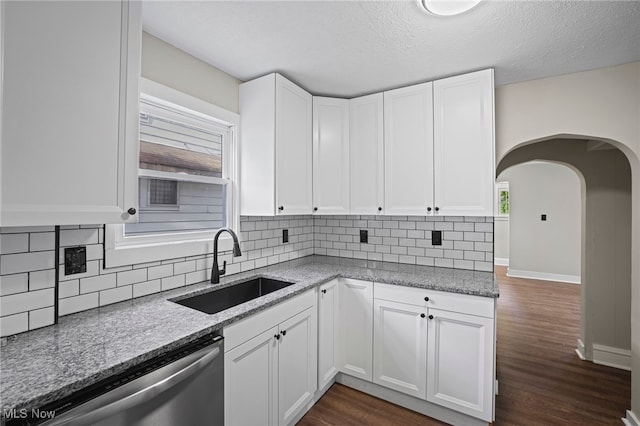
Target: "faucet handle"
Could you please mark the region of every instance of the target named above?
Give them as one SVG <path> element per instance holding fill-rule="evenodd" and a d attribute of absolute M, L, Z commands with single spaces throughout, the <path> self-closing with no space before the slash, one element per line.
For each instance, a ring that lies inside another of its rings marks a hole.
<path fill-rule="evenodd" d="M 219 269 L 219 275 L 224 275 L 226 272 L 226 261 L 223 261 L 223 267 L 220 271 Z"/>

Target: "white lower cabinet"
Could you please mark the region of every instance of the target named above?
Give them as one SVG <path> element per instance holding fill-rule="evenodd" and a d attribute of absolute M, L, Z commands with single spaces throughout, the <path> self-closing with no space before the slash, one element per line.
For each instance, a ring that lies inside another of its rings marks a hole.
<path fill-rule="evenodd" d="M 280 338 L 278 342 L 278 403 L 279 411 L 278 424 L 290 424 L 298 413 L 305 409 L 308 403 L 312 402 L 317 386 L 316 376 L 317 372 L 317 359 L 316 355 L 317 345 L 317 316 L 314 306 L 280 324 Z"/>
<path fill-rule="evenodd" d="M 493 421 L 494 407 L 495 360 L 495 300 L 491 298 L 375 283 L 374 288 L 374 321 L 373 382 L 398 391 L 488 422 Z"/>
<path fill-rule="evenodd" d="M 339 319 L 338 313 L 339 307 L 339 279 L 335 279 L 320 286 L 318 294 L 318 388 L 323 389 L 333 380 L 338 371 L 339 365 L 338 335 L 339 329 L 338 323 Z"/>
<path fill-rule="evenodd" d="M 373 382 L 422 399 L 426 399 L 427 365 L 427 322 L 424 314 L 426 310 L 418 306 L 384 300 L 374 299 L 374 353 Z"/>
<path fill-rule="evenodd" d="M 316 292 L 312 290 L 238 322 L 225 329 L 225 425 L 284 425 L 294 423 L 313 400 L 317 385 L 317 321 Z"/>
<path fill-rule="evenodd" d="M 344 278 L 340 280 L 339 297 L 339 349 L 340 355 L 339 360 L 340 372 L 368 381 L 372 381 L 373 373 L 373 283 L 371 282 Z"/>
<path fill-rule="evenodd" d="M 426 411 L 435 404 L 491 423 L 494 414 L 495 352 L 495 299 L 350 279 L 340 277 L 225 328 L 225 425 L 290 425 L 300 419 L 319 395 L 316 390 L 324 390 L 340 373 L 421 399 Z M 416 407 L 420 402 L 414 399 L 409 406 Z"/>
<path fill-rule="evenodd" d="M 494 339 L 494 319 L 433 309 L 429 309 L 427 356 L 427 400 L 463 413 L 491 422 L 493 410 L 494 359 L 493 355 Z"/>
<path fill-rule="evenodd" d="M 225 424 L 232 425 L 278 425 L 277 399 L 278 391 L 278 363 L 277 343 L 274 337 L 279 333 L 278 327 L 274 327 L 229 351 L 225 355 Z"/>

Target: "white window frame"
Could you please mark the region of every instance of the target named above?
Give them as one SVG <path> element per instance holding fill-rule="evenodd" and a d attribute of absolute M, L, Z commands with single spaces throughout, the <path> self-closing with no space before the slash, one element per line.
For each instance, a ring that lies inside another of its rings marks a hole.
<path fill-rule="evenodd" d="M 213 250 L 213 238 L 217 230 L 195 231 L 176 233 L 147 235 L 124 237 L 124 224 L 107 224 L 105 228 L 105 267 L 115 267 L 192 256 L 212 254 Z M 147 79 L 140 78 L 140 98 L 155 103 L 203 117 L 229 127 L 227 149 L 223 149 L 223 177 L 214 180 L 226 184 L 227 208 L 227 226 L 235 230 L 239 237 L 239 218 L 238 166 L 238 133 L 239 115 L 202 100 Z M 232 250 L 232 241 L 228 233 L 222 233 L 219 242 L 219 251 Z M 166 178 L 163 173 L 146 170 L 140 172 L 140 176 Z M 212 178 L 205 178 L 208 184 Z M 175 174 L 170 177 L 175 180 Z"/>

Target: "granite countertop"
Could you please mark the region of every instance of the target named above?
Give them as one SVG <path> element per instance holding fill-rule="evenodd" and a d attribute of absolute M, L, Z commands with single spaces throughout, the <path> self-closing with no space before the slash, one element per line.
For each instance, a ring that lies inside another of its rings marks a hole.
<path fill-rule="evenodd" d="M 493 273 L 337 258 L 322 256 L 309 256 L 298 259 L 222 278 L 219 285 L 200 283 L 62 317 L 58 324 L 11 337 L 6 345 L 0 349 L 0 416 L 9 409 L 36 408 L 72 393 L 111 375 L 117 374 L 143 361 L 159 356 L 168 351 L 307 290 L 338 277 L 343 277 L 495 298 L 499 295 L 497 282 Z M 256 275 L 296 283 L 285 288 L 213 315 L 205 314 L 167 300 L 190 294 L 229 286 Z"/>

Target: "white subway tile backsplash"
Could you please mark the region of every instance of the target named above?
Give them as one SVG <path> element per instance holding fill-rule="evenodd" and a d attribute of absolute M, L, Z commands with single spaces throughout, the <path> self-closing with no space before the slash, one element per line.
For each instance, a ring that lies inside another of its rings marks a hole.
<path fill-rule="evenodd" d="M 54 316 L 54 307 L 48 307 L 46 308 L 29 311 L 29 330 L 32 330 L 54 324 L 55 319 Z"/>
<path fill-rule="evenodd" d="M 11 234 L 20 233 L 39 232 L 43 232 L 54 231 L 54 226 L 35 226 L 31 227 L 6 227 L 0 228 L 0 234 Z"/>
<path fill-rule="evenodd" d="M 99 306 L 99 292 L 94 292 L 90 293 L 84 294 L 77 296 L 61 299 L 59 301 L 59 314 L 61 316 L 70 314 L 90 309 L 95 308 Z"/>
<path fill-rule="evenodd" d="M 453 231 L 454 226 L 454 222 L 437 222 L 435 223 L 434 224 L 434 230 L 447 231 Z"/>
<path fill-rule="evenodd" d="M 494 266 L 493 261 L 487 262 L 475 261 L 474 264 L 474 269 L 479 271 L 483 271 L 490 272 L 494 270 L 493 268 Z"/>
<path fill-rule="evenodd" d="M 230 252 L 219 253 L 220 266 L 226 260 L 227 275 L 313 254 L 401 263 L 493 271 L 493 218 L 359 215 L 347 216 L 308 216 L 282 218 L 260 217 L 241 217 L 240 236 L 243 255 L 237 258 L 232 257 Z M 103 263 L 103 248 L 104 234 L 101 226 L 62 226 L 61 236 L 59 304 L 59 314 L 65 315 L 186 285 L 208 280 L 213 261 L 211 253 L 194 256 L 105 269 Z M 48 325 L 52 323 L 54 270 L 54 227 L 31 227 L 27 228 L 1 228 L 0 283 L 0 305 L 3 317 L 1 331 L 4 336 Z M 87 247 L 87 273 L 64 276 L 64 246 L 83 245 Z M 431 245 L 431 233 L 434 229 L 444 231 L 442 246 Z M 369 231 L 368 243 L 360 243 L 359 235 L 361 228 Z M 289 243 L 282 244 L 282 229 L 289 229 Z M 17 304 L 10 297 L 20 296 Z"/>
<path fill-rule="evenodd" d="M 49 251 L 55 249 L 55 232 L 45 232 L 41 233 L 29 233 L 29 251 Z"/>
<path fill-rule="evenodd" d="M 79 280 L 73 280 L 69 281 L 59 282 L 59 298 L 65 298 L 79 295 Z"/>
<path fill-rule="evenodd" d="M 148 268 L 148 279 L 151 280 L 161 278 L 169 277 L 173 275 L 173 264 L 169 264 L 167 265 L 156 266 Z"/>
<path fill-rule="evenodd" d="M 24 233 L 20 234 L 0 234 L 0 254 L 22 253 L 29 251 L 29 234 Z"/>
<path fill-rule="evenodd" d="M 117 286 L 123 286 L 142 282 L 147 281 L 147 269 L 136 269 L 134 270 L 119 272 L 116 275 L 116 280 Z"/>
<path fill-rule="evenodd" d="M 29 327 L 29 321 L 28 312 L 23 312 L 15 315 L 0 317 L 0 336 L 3 337 L 23 332 L 28 331 Z"/>
<path fill-rule="evenodd" d="M 174 274 L 184 274 L 195 271 L 196 269 L 196 262 L 192 260 L 190 261 L 184 261 L 174 264 Z"/>
<path fill-rule="evenodd" d="M 54 289 L 45 289 L 40 290 L 14 294 L 0 297 L 0 316 L 6 316 L 18 313 L 42 308 L 54 305 Z"/>
<path fill-rule="evenodd" d="M 72 246 L 95 244 L 99 244 L 99 234 L 98 229 L 71 229 L 69 230 L 61 231 L 60 238 L 60 243 L 61 247 Z"/>
<path fill-rule="evenodd" d="M 163 291 L 187 285 L 186 284 L 185 275 L 183 274 L 181 275 L 172 276 L 166 277 L 161 279 L 161 287 Z"/>
<path fill-rule="evenodd" d="M 107 289 L 116 287 L 116 274 L 110 274 L 106 275 L 100 275 L 92 277 L 84 278 L 80 279 L 80 294 L 88 293 Z"/>
<path fill-rule="evenodd" d="M 28 291 L 28 273 L 19 273 L 21 274 L 16 274 L 0 276 L 0 296 L 4 296 L 12 294 L 24 292 Z"/>
<path fill-rule="evenodd" d="M 46 270 L 29 272 L 29 291 L 55 287 L 55 269 Z"/>
<path fill-rule="evenodd" d="M 102 306 L 122 301 L 127 300 L 132 298 L 132 285 L 127 285 L 129 286 L 120 287 L 104 290 L 99 292 L 99 302 L 100 306 Z"/>
<path fill-rule="evenodd" d="M 156 293 L 161 291 L 161 283 L 159 279 L 158 280 L 154 280 L 140 283 L 132 284 L 133 292 L 133 298 L 144 296 L 150 294 Z M 201 280 L 191 282 L 194 283 L 201 281 Z"/>
<path fill-rule="evenodd" d="M 439 258 L 434 258 L 434 266 L 438 267 L 453 268 L 454 266 L 454 261 L 453 259 Z"/>
<path fill-rule="evenodd" d="M 434 263 L 435 259 L 431 257 L 416 257 L 416 263 L 417 265 L 428 266 L 434 266 Z"/>
<path fill-rule="evenodd" d="M 2 255 L 0 258 L 0 275 L 5 275 L 47 269 L 53 269 L 55 266 L 54 255 L 54 251 L 46 251 L 44 252 L 23 253 Z"/>

